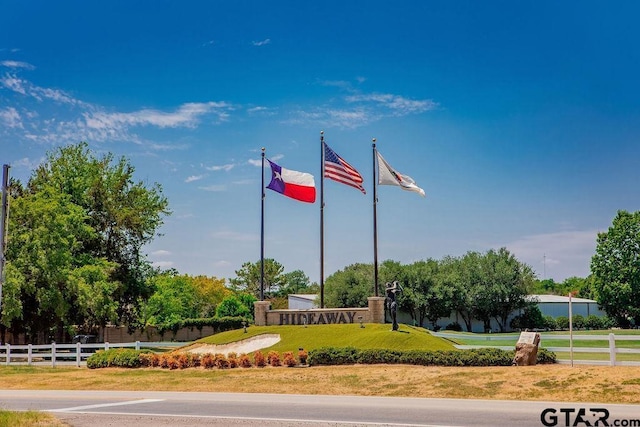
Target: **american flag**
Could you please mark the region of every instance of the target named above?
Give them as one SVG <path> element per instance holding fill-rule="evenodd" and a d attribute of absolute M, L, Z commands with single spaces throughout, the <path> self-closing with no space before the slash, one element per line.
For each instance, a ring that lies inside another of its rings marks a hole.
<path fill-rule="evenodd" d="M 359 172 L 338 155 L 325 143 L 324 146 L 324 177 L 329 178 L 341 183 L 351 186 L 360 190 L 363 194 L 367 193 L 362 185 L 363 179 Z"/>

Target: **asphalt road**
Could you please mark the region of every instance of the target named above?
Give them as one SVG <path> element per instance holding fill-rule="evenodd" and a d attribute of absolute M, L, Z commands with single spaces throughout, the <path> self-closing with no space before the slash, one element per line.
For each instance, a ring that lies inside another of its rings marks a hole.
<path fill-rule="evenodd" d="M 519 427 L 544 426 L 540 415 L 547 408 L 546 425 L 594 425 L 605 409 L 609 413 L 608 422 L 613 425 L 613 420 L 640 419 L 640 406 L 607 404 L 513 401 L 440 399 L 307 395 L 175 392 L 76 391 L 0 390 L 0 407 L 13 410 L 36 410 L 49 412 L 75 427 L 132 425 L 139 426 L 298 426 L 436 426 L 440 427 L 469 426 L 479 427 L 514 426 Z"/>

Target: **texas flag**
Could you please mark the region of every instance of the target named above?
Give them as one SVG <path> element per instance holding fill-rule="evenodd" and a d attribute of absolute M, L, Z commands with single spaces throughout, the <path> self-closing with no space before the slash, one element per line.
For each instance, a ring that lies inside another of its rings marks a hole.
<path fill-rule="evenodd" d="M 315 184 L 313 175 L 306 173 L 286 169 L 267 159 L 272 169 L 272 178 L 267 188 L 299 201 L 310 203 L 314 203 L 316 196 Z"/>

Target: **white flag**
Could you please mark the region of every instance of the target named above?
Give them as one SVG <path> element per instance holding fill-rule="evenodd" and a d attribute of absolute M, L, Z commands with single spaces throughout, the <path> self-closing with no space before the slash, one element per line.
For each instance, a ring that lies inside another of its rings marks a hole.
<path fill-rule="evenodd" d="M 378 184 L 383 185 L 391 185 L 400 186 L 403 190 L 418 192 L 421 196 L 425 197 L 425 193 L 423 189 L 417 186 L 414 180 L 409 176 L 401 174 L 393 169 L 376 150 L 376 152 L 378 159 Z"/>

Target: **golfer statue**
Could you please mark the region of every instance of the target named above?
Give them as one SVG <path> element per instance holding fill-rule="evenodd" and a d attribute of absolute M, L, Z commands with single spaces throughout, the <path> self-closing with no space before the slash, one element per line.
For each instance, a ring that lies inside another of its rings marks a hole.
<path fill-rule="evenodd" d="M 402 286 L 396 281 L 391 283 L 387 282 L 385 286 L 386 290 L 386 300 L 387 308 L 390 314 L 393 323 L 392 330 L 396 331 L 398 330 L 397 315 L 397 303 L 396 298 L 398 293 L 403 291 Z"/>

